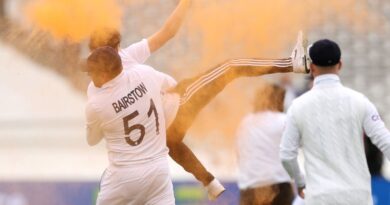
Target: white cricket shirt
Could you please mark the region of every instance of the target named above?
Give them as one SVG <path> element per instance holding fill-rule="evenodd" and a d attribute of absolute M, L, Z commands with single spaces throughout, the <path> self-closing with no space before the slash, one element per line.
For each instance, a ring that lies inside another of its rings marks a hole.
<path fill-rule="evenodd" d="M 374 105 L 363 95 L 342 85 L 337 75 L 328 74 L 319 76 L 315 78 L 313 89 L 295 100 L 289 110 L 286 128 L 282 138 L 280 155 L 283 161 L 295 165 L 299 147 L 302 147 L 305 159 L 306 183 L 306 204 L 340 204 L 351 205 L 360 204 L 364 205 L 372 204 L 370 176 L 364 151 L 363 132 L 369 136 L 375 145 L 382 150 L 386 156 L 390 159 L 390 133 L 385 127 Z M 289 170 L 290 175 L 296 176 L 300 175 L 299 170 Z"/>
<path fill-rule="evenodd" d="M 290 178 L 289 176 L 282 166 L 279 155 L 279 147 L 281 138 L 285 124 L 285 114 L 277 112 L 268 112 L 251 113 L 244 117 L 238 129 L 237 136 L 238 164 L 239 169 L 238 182 L 239 189 L 255 188 L 279 183 L 290 182 Z"/>
<path fill-rule="evenodd" d="M 105 84 L 100 88 L 95 87 L 92 82 L 88 89 L 88 100 L 86 108 L 87 124 L 87 130 L 94 130 L 99 129 L 104 137 L 108 151 L 109 161 L 111 165 L 122 166 L 140 162 L 145 162 L 167 156 L 168 150 L 166 143 L 166 128 L 165 119 L 162 101 L 162 95 L 166 89 L 177 83 L 171 77 L 163 73 L 159 72 L 148 66 L 142 64 L 150 55 L 149 47 L 146 39 L 124 49 L 119 52 L 124 69 L 117 77 Z"/>

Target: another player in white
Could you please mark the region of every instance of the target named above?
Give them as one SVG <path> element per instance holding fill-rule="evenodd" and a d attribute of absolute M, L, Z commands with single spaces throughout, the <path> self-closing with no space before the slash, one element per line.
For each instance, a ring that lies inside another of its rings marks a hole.
<path fill-rule="evenodd" d="M 363 137 L 364 132 L 379 149 L 390 159 L 390 133 L 380 118 L 376 108 L 364 95 L 342 85 L 338 75 L 342 65 L 341 60 L 341 50 L 335 42 L 328 40 L 320 40 L 313 44 L 309 51 L 311 61 L 310 68 L 315 79 L 313 88 L 308 92 L 295 100 L 289 110 L 286 128 L 282 139 L 280 155 L 284 166 L 297 185 L 301 196 L 305 198 L 305 204 L 312 205 L 368 205 L 373 204 L 371 193 L 370 175 L 368 169 L 364 150 Z M 306 182 L 297 164 L 298 147 L 302 147 L 305 160 Z M 306 192 L 302 192 L 306 185 Z"/>
<path fill-rule="evenodd" d="M 279 147 L 283 131 L 285 126 L 286 116 L 283 111 L 286 90 L 277 85 L 269 83 L 265 83 L 257 90 L 254 101 L 254 112 L 249 114 L 244 117 L 237 131 L 236 141 L 238 158 L 239 175 L 238 176 L 238 184 L 240 191 L 240 205 L 247 205 L 254 204 L 259 205 L 291 205 L 294 199 L 294 195 L 289 176 L 281 164 L 279 154 Z"/>

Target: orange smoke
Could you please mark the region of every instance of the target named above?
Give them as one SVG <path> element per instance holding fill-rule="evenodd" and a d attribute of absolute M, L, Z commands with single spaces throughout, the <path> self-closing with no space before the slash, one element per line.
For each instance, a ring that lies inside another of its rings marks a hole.
<path fill-rule="evenodd" d="M 122 12 L 116 1 L 110 0 L 35 0 L 27 5 L 26 9 L 27 15 L 32 22 L 41 29 L 49 32 L 55 37 L 63 39 L 68 39 L 72 41 L 78 42 L 87 38 L 95 30 L 103 28 L 120 28 Z"/>
<path fill-rule="evenodd" d="M 263 0 L 219 0 L 215 1 L 205 0 L 197 0 L 193 2 L 186 28 L 190 31 L 185 33 L 190 42 L 189 51 L 193 55 L 188 55 L 191 59 L 179 58 L 185 61 L 184 66 L 189 65 L 196 70 L 192 74 L 198 73 L 228 59 L 253 57 L 262 58 L 280 58 L 289 56 L 295 42 L 298 31 L 303 30 L 310 34 L 310 30 L 320 30 L 324 34 L 333 36 L 340 30 L 361 33 L 369 31 L 380 32 L 381 25 L 386 24 L 385 16 L 374 9 L 364 0 L 276 0 L 269 1 Z M 243 115 L 253 110 L 252 98 L 261 78 L 244 79 L 229 86 L 211 103 L 207 106 L 198 117 L 191 131 L 195 137 L 221 136 L 219 143 L 234 143 L 236 129 Z M 183 65 L 178 65 L 176 61 L 173 66 L 179 74 L 183 72 Z M 193 58 L 194 54 L 199 56 Z M 219 132 L 213 134 L 209 132 Z"/>
<path fill-rule="evenodd" d="M 218 1 L 201 0 L 193 2 L 193 13 L 190 17 L 189 22 L 189 34 L 193 40 L 195 45 L 199 44 L 201 53 L 202 65 L 210 65 L 229 58 L 246 57 L 287 57 L 299 30 L 304 30 L 308 31 L 331 24 L 337 28 L 344 27 L 350 28 L 354 31 L 364 31 L 377 30 L 380 26 L 372 24 L 373 20 L 374 22 L 385 21 L 382 14 L 375 13 L 365 0 L 318 0 L 314 1 L 308 0 L 274 0 L 270 1 L 260 0 L 232 0 Z M 194 38 L 194 33 L 199 34 L 198 38 Z"/>
<path fill-rule="evenodd" d="M 171 45 L 185 45 L 185 52 L 175 52 L 174 56 L 164 55 L 168 52 L 156 54 L 163 56 L 161 63 L 165 66 L 159 66 L 155 68 L 167 67 L 175 69 L 170 71 L 181 78 L 192 76 L 228 59 L 243 57 L 247 58 L 254 57 L 271 58 L 288 57 L 293 46 L 298 31 L 302 29 L 307 31 L 332 27 L 331 34 L 335 33 L 342 27 L 352 31 L 377 31 L 385 20 L 382 14 L 372 10 L 365 0 L 224 0 L 192 0 L 192 6 L 182 33 L 188 38 L 185 42 L 176 36 Z M 69 38 L 75 41 L 79 41 L 89 36 L 92 31 L 104 27 L 120 28 L 122 12 L 115 0 L 34 0 L 27 9 L 30 19 L 39 27 L 50 32 L 58 38 Z M 250 98 L 253 94 L 256 87 L 257 79 L 246 79 L 230 86 L 201 113 L 193 129 L 206 135 L 211 129 L 216 129 L 228 135 L 232 135 L 242 115 L 252 110 L 252 104 Z M 128 7 L 134 6 L 142 8 L 151 7 L 157 7 L 167 3 L 156 0 L 121 0 Z M 140 33 L 150 33 L 150 26 L 162 24 L 145 21 L 151 19 L 141 19 L 143 15 L 138 14 L 131 17 L 139 20 L 144 26 L 135 29 Z M 157 20 L 161 13 L 157 13 L 152 17 Z M 226 116 L 223 121 L 221 124 L 221 116 Z M 158 31 L 159 27 L 154 27 L 153 31 Z M 188 65 L 194 70 L 188 71 Z M 172 47 L 168 50 L 176 51 Z"/>
<path fill-rule="evenodd" d="M 202 50 L 203 58 L 207 61 L 212 61 L 214 57 L 222 58 L 231 57 L 257 57 L 266 55 L 269 56 L 274 56 L 287 46 L 294 39 L 297 31 L 304 28 L 304 14 L 299 12 L 306 9 L 302 5 L 291 3 L 297 1 L 283 0 L 264 1 L 254 0 L 232 0 L 230 1 L 207 2 L 208 6 L 200 6 L 196 8 L 194 14 L 191 19 L 191 33 L 201 32 L 202 42 Z M 218 55 L 226 55 L 221 57 Z"/>

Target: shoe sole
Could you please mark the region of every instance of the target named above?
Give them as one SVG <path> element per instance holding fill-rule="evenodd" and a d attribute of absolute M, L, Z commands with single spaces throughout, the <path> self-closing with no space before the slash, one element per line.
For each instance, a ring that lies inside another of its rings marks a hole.
<path fill-rule="evenodd" d="M 304 59 L 305 73 L 310 73 L 309 64 L 308 66 L 307 59 L 308 54 L 307 52 L 308 44 L 308 40 L 306 35 L 305 34 L 304 32 L 302 35 L 304 51 Z"/>

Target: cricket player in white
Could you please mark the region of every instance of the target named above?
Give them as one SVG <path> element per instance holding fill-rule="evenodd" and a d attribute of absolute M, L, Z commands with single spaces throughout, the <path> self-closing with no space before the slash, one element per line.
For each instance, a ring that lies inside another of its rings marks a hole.
<path fill-rule="evenodd" d="M 144 64 L 151 54 L 161 48 L 168 41 L 175 36 L 179 29 L 191 3 L 191 0 L 180 0 L 180 1 L 176 8 L 162 27 L 162 28 L 148 38 L 133 44 L 123 49 L 119 48 L 121 39 L 120 33 L 115 29 L 111 29 L 107 28 L 99 30 L 92 34 L 89 44 L 90 50 L 92 51 L 102 46 L 109 46 L 117 50 L 121 58 L 124 70 L 131 69 L 133 64 Z M 187 146 L 182 142 L 168 143 L 168 147 L 170 148 L 170 154 L 174 160 L 180 164 L 187 171 L 191 173 L 206 187 L 208 194 L 210 200 L 214 200 L 225 190 L 218 180 L 209 172 L 206 169 Z M 164 103 L 165 113 L 165 117 L 168 121 L 167 126 L 169 126 L 175 118 L 179 107 L 179 95 L 167 95 L 162 92 L 162 99 Z M 165 91 L 175 86 L 177 84 L 172 78 L 169 83 L 162 88 Z M 88 88 L 88 96 L 95 91 L 94 87 L 91 82 Z M 175 156 L 171 154 L 176 150 L 181 153 Z M 186 158 L 186 160 L 179 161 L 178 158 L 182 159 Z"/>
<path fill-rule="evenodd" d="M 313 88 L 308 92 L 295 100 L 289 110 L 286 128 L 282 139 L 280 155 L 285 168 L 294 179 L 299 189 L 300 195 L 305 198 L 305 204 L 312 205 L 369 205 L 373 204 L 371 193 L 371 183 L 364 150 L 363 137 L 364 132 L 379 149 L 390 159 L 390 133 L 386 128 L 375 107 L 364 95 L 342 85 L 338 75 L 342 65 L 341 60 L 341 50 L 337 44 L 329 40 L 320 40 L 313 44 L 309 51 L 311 61 L 310 68 L 315 79 Z M 302 148 L 305 159 L 306 180 L 304 179 L 297 162 L 298 147 Z M 306 187 L 305 192 L 302 191 Z"/>
<path fill-rule="evenodd" d="M 186 131 L 200 110 L 229 83 L 238 77 L 247 76 L 255 76 L 278 72 L 305 72 L 303 47 L 302 46 L 302 37 L 300 34 L 294 53 L 299 53 L 286 60 L 256 60 L 246 59 L 230 61 L 195 78 L 184 80 L 175 86 L 176 82 L 170 77 L 142 63 L 150 56 L 150 47 L 147 40 L 143 40 L 119 51 L 109 46 L 96 48 L 88 59 L 87 71 L 91 77 L 93 82 L 88 89 L 88 103 L 86 108 L 87 122 L 87 140 L 90 145 L 94 145 L 100 142 L 102 138 L 106 140 L 110 164 L 102 179 L 98 200 L 98 205 L 111 204 L 174 204 L 172 185 L 170 180 L 167 159 L 167 141 L 165 133 L 167 126 L 164 117 L 176 120 L 170 126 L 173 131 L 180 130 L 179 134 L 175 133 L 173 139 L 181 141 Z M 215 198 L 225 189 L 213 180 L 210 185 L 209 194 Z M 204 175 L 205 170 L 199 169 L 199 165 L 182 161 L 180 164 L 191 168 L 194 174 Z M 193 153 L 185 149 L 180 145 L 175 154 L 179 159 L 186 158 Z M 174 110 L 170 112 L 164 111 L 162 100 L 168 98 L 174 101 L 164 103 L 165 109 Z M 171 87 L 176 88 L 171 92 L 166 91 Z M 190 112 L 192 112 L 190 117 L 184 117 Z M 190 121 L 181 120 L 181 116 Z"/>
<path fill-rule="evenodd" d="M 251 204 L 262 205 L 291 205 L 294 199 L 294 195 L 289 176 L 281 164 L 279 154 L 279 147 L 283 131 L 285 126 L 286 116 L 283 112 L 284 102 L 286 90 L 276 84 L 264 83 L 256 92 L 254 103 L 254 112 L 245 116 L 240 125 L 237 132 L 237 148 L 239 173 L 238 178 L 238 184 L 240 191 L 240 205 L 247 205 Z"/>
<path fill-rule="evenodd" d="M 187 131 L 196 117 L 200 110 L 228 84 L 237 78 L 245 76 L 258 76 L 271 73 L 280 72 L 289 72 L 293 71 L 298 73 L 307 72 L 307 68 L 302 58 L 305 54 L 303 49 L 304 43 L 301 34 L 291 57 L 284 59 L 269 60 L 249 59 L 240 59 L 228 61 L 196 77 L 180 81 L 176 87 L 173 79 L 162 88 L 163 92 L 162 99 L 164 103 L 165 116 L 168 121 L 167 125 L 168 139 L 167 143 L 170 156 L 187 171 L 193 174 L 207 189 L 209 198 L 213 201 L 225 190 L 219 182 L 212 174 L 208 172 L 194 154 L 182 141 Z M 109 29 L 98 32 L 92 35 L 89 46 L 92 51 L 101 46 L 109 46 L 117 50 L 121 58 L 124 70 L 132 69 L 132 66 L 138 64 L 144 64 L 148 57 L 155 51 L 161 47 L 177 33 L 183 18 L 190 3 L 190 0 L 181 0 L 177 7 L 163 27 L 159 31 L 148 38 L 131 45 L 123 50 L 119 48 L 121 37 L 118 31 Z M 91 82 L 88 89 L 88 96 L 95 92 L 95 88 Z M 172 86 L 171 92 L 166 92 L 169 86 Z"/>
<path fill-rule="evenodd" d="M 88 58 L 88 72 L 91 77 L 95 87 L 94 92 L 89 93 L 86 109 L 88 132 L 88 143 L 92 145 L 97 144 L 104 136 L 108 151 L 109 165 L 102 179 L 100 190 L 97 201 L 98 205 L 132 204 L 136 205 L 143 204 L 153 204 L 170 205 L 175 204 L 167 157 L 169 152 L 166 143 L 165 120 L 161 99 L 161 88 L 172 79 L 168 76 L 156 71 L 152 68 L 141 64 L 133 65 L 131 70 L 122 70 L 122 64 L 119 56 L 115 50 L 110 47 L 103 47 L 95 50 Z"/>

